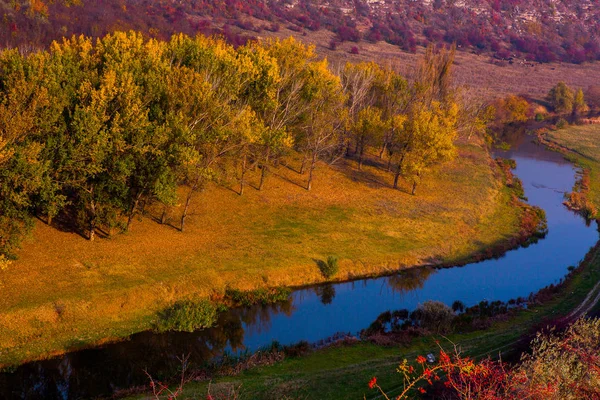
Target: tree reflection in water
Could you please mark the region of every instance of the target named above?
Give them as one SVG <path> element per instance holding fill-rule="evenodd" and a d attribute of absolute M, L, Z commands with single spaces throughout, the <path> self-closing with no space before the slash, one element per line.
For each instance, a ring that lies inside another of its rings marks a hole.
<path fill-rule="evenodd" d="M 283 313 L 289 316 L 293 310 L 291 296 L 288 301 L 272 305 L 264 305 L 230 310 L 221 314 L 215 327 L 190 333 L 184 332 L 169 332 L 161 334 L 146 332 L 133 335 L 126 341 L 105 345 L 97 348 L 70 353 L 54 359 L 26 364 L 18 368 L 12 373 L 0 373 L 0 399 L 58 399 L 91 398 L 113 395 L 117 390 L 149 384 L 145 370 L 156 379 L 163 380 L 176 376 L 181 366 L 180 358 L 184 355 L 190 355 L 191 368 L 200 368 L 208 366 L 211 361 L 224 354 L 227 350 L 236 352 L 244 349 L 244 341 L 245 330 L 269 330 L 271 316 Z"/>
<path fill-rule="evenodd" d="M 423 267 L 419 268 L 411 268 L 400 272 L 388 278 L 388 284 L 394 291 L 403 295 L 415 290 L 422 289 L 425 283 L 430 276 L 435 273 L 435 269 L 428 267 Z"/>
<path fill-rule="evenodd" d="M 316 295 L 320 298 L 321 303 L 325 305 L 331 304 L 336 295 L 335 286 L 330 283 L 328 283 L 314 287 L 314 291 Z"/>

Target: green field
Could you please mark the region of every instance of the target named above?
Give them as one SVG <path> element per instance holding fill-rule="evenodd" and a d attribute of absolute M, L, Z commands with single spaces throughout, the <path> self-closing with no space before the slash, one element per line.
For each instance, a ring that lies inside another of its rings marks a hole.
<path fill-rule="evenodd" d="M 548 138 L 552 141 L 571 150 L 575 162 L 583 168 L 589 170 L 590 185 L 588 197 L 596 207 L 596 209 L 600 209 L 600 124 L 592 124 L 594 125 L 573 126 L 560 130 L 548 132 Z"/>

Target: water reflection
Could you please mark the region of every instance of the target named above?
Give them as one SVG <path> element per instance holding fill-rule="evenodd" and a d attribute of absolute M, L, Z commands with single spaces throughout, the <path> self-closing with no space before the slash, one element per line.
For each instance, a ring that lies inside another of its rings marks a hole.
<path fill-rule="evenodd" d="M 171 332 L 160 334 L 145 332 L 133 335 L 128 341 L 105 345 L 98 348 L 76 352 L 51 360 L 27 364 L 10 374 L 0 374 L 0 399 L 83 399 L 112 394 L 120 389 L 149 384 L 145 370 L 158 379 L 165 379 L 176 375 L 181 365 L 180 356 L 189 354 L 192 365 L 198 367 L 222 355 L 227 351 L 234 352 L 245 350 L 244 339 L 249 330 L 256 334 L 268 330 L 271 317 L 279 314 L 289 316 L 293 311 L 292 298 L 285 302 L 270 306 L 258 306 L 235 310 L 221 314 L 215 327 L 191 333 L 181 332 Z"/>
<path fill-rule="evenodd" d="M 328 283 L 327 284 L 316 286 L 314 289 L 315 293 L 320 299 L 323 305 L 331 304 L 334 298 L 336 293 L 334 284 Z"/>
<path fill-rule="evenodd" d="M 387 283 L 391 289 L 402 295 L 404 295 L 410 292 L 423 288 L 427 279 L 436 271 L 432 268 L 425 267 L 421 268 L 416 268 L 403 271 L 388 278 L 388 282 Z"/>

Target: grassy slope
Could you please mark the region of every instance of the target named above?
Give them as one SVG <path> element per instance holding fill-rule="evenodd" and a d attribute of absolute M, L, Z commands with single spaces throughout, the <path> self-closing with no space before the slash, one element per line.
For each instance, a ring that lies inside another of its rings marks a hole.
<path fill-rule="evenodd" d="M 333 168 L 323 165 L 317 170 L 313 192 L 302 188 L 304 177 L 284 165 L 275 170 L 262 192 L 249 188 L 241 198 L 231 188 L 214 185 L 195 198 L 185 233 L 156 223 L 150 216 L 159 214 L 159 210 L 149 210 L 150 215 L 134 223 L 131 232 L 90 243 L 74 233 L 59 231 L 38 221 L 31 238 L 25 242 L 16 262 L 0 273 L 0 366 L 18 363 L 113 338 L 118 338 L 148 328 L 156 311 L 181 298 L 204 297 L 222 293 L 226 285 L 242 289 L 280 285 L 293 286 L 323 281 L 314 261 L 335 253 L 340 259 L 338 279 L 377 274 L 407 266 L 440 260 L 449 261 L 461 259 L 508 238 L 517 231 L 520 211 L 510 206 L 508 192 L 499 182 L 497 170 L 485 152 L 474 146 L 461 146 L 460 158 L 425 179 L 417 196 L 407 195 L 408 184 L 399 192 L 390 187 L 392 176 L 369 166 L 357 173 L 354 161 Z M 178 212 L 174 209 L 172 222 L 176 225 Z"/>
<path fill-rule="evenodd" d="M 590 175 L 590 191 L 588 195 L 589 199 L 595 204 L 596 208 L 600 210 L 600 125 L 571 126 L 565 129 L 555 131 L 551 131 L 547 134 L 549 139 L 575 152 L 575 161 L 584 168 L 589 169 Z"/>
<path fill-rule="evenodd" d="M 246 371 L 239 376 L 218 379 L 211 384 L 211 394 L 219 394 L 233 388 L 239 389 L 240 399 L 341 399 L 360 398 L 365 394 L 367 399 L 380 398 L 375 391 L 369 391 L 367 383 L 371 377 L 376 376 L 378 381 L 390 396 L 398 395 L 402 377 L 394 371 L 403 358 L 413 362 L 417 356 L 436 351 L 435 337 L 415 339 L 409 347 L 381 347 L 367 343 L 346 347 L 339 347 L 320 350 L 301 358 L 288 359 L 274 365 Z M 446 350 L 452 352 L 452 343 L 456 343 L 464 355 L 480 358 L 488 355 L 497 356 L 511 349 L 523 335 L 529 334 L 545 320 L 566 315 L 580 303 L 600 279 L 600 247 L 597 246 L 592 252 L 584 270 L 572 279 L 559 296 L 543 305 L 521 311 L 506 321 L 495 323 L 490 329 L 466 334 L 454 334 L 446 338 L 437 338 Z M 207 392 L 207 383 L 191 383 L 186 386 L 183 398 L 204 398 Z"/>

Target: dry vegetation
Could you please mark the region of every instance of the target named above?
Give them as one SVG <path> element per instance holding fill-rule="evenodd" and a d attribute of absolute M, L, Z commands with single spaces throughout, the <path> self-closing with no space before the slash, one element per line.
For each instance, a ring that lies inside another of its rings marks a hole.
<path fill-rule="evenodd" d="M 465 51 L 457 51 L 456 56 L 454 74 L 456 82 L 471 88 L 478 97 L 488 101 L 512 94 L 518 94 L 538 100 L 543 100 L 551 88 L 559 81 L 563 81 L 572 87 L 585 89 L 600 82 L 600 67 L 595 63 L 586 63 L 579 65 L 564 63 L 549 63 L 541 64 L 535 63 L 533 67 L 518 63 L 495 65 L 490 56 L 478 55 Z M 358 43 L 346 42 L 338 45 L 337 49 L 333 52 L 328 45 L 335 35 L 325 30 L 308 32 L 305 37 L 287 29 L 283 29 L 276 33 L 267 32 L 269 36 L 288 37 L 292 35 L 305 42 L 315 44 L 317 52 L 326 57 L 334 64 L 349 61 L 376 61 L 382 64 L 387 62 L 396 67 L 407 76 L 411 75 L 413 67 L 425 49 L 419 46 L 416 54 L 405 52 L 398 47 L 384 42 L 372 43 L 364 41 Z M 352 47 L 357 47 L 360 54 L 350 54 Z"/>
<path fill-rule="evenodd" d="M 186 233 L 163 226 L 154 221 L 160 211 L 150 209 L 140 221 L 136 221 L 129 233 L 91 242 L 73 233 L 60 231 L 39 222 L 19 253 L 19 259 L 0 273 L 0 365 L 12 364 L 147 329 L 156 312 L 177 299 L 220 296 L 227 286 L 243 289 L 277 285 L 294 286 L 324 281 L 315 262 L 336 254 L 341 261 L 337 280 L 383 273 L 418 264 L 459 260 L 508 239 L 518 231 L 520 210 L 510 206 L 510 193 L 499 182 L 498 171 L 484 150 L 472 145 L 462 145 L 459 160 L 442 168 L 423 182 L 419 196 L 410 196 L 407 182 L 400 191 L 391 189 L 392 176 L 368 165 L 359 173 L 353 160 L 334 167 L 320 165 L 313 191 L 304 190 L 305 178 L 296 172 L 298 165 L 282 166 L 274 170 L 266 191 L 249 190 L 242 198 L 226 184 L 211 186 L 195 200 Z M 251 183 L 255 186 L 261 172 L 255 171 Z M 173 209 L 174 220 L 180 213 Z"/>

